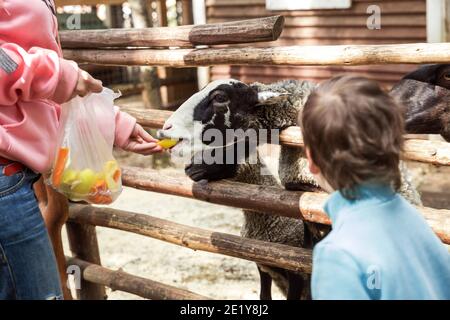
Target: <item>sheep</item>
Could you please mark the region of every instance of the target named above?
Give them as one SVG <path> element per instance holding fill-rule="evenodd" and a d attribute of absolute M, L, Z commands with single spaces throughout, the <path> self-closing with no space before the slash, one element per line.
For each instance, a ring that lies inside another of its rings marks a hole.
<path fill-rule="evenodd" d="M 303 149 L 286 146 L 282 146 L 279 162 L 279 177 L 284 187 L 289 190 L 297 190 L 304 191 L 321 189 L 308 169 L 307 162 L 303 154 Z M 408 200 L 413 204 L 418 205 L 422 205 L 421 199 L 413 183 L 411 175 L 408 171 L 405 164 L 401 160 L 400 165 L 400 171 L 402 174 L 402 182 L 399 192 Z M 267 85 L 255 83 L 259 90 L 265 91 L 269 90 L 281 92 L 285 90 L 291 93 L 296 101 L 296 90 L 305 90 L 298 86 L 298 81 L 282 81 L 273 84 Z M 300 105 L 291 102 L 291 105 L 296 108 L 297 114 L 301 109 L 307 100 L 303 100 Z M 289 125 L 296 125 L 296 116 Z"/>
<path fill-rule="evenodd" d="M 200 135 L 210 128 L 226 129 L 252 128 L 256 129 L 286 127 L 294 124 L 297 111 L 293 108 L 286 108 L 280 103 L 271 104 L 278 96 L 268 94 L 263 102 L 266 91 L 259 94 L 256 88 L 250 87 L 236 80 L 214 81 L 185 102 L 166 122 L 162 130 L 158 132 L 160 138 L 182 139 L 173 149 L 171 153 L 198 154 L 203 151 L 191 145 L 195 135 Z M 286 244 L 303 248 L 304 226 L 301 220 L 272 215 L 250 210 L 244 210 L 244 221 L 241 231 L 242 236 L 260 240 Z M 258 157 L 257 162 L 252 164 L 247 161 L 239 165 L 237 159 L 231 163 L 205 165 L 196 163 L 192 160 L 186 167 L 185 171 L 193 180 L 198 181 L 203 179 L 212 180 L 227 178 L 232 178 L 236 181 L 253 184 L 273 186 L 278 184 L 276 177 L 269 175 L 261 175 L 261 168 L 266 165 Z M 298 299 L 303 295 L 307 295 L 307 280 L 304 276 L 297 273 L 277 268 L 257 265 L 261 281 L 260 296 L 262 300 L 271 299 L 271 284 L 273 279 L 288 299 Z M 313 87 L 310 83 L 304 82 L 304 98 L 302 93 L 297 97 L 301 105 Z M 222 147 L 226 155 L 235 145 Z M 247 113 L 257 113 L 252 117 L 247 117 Z M 195 129 L 195 124 L 200 125 L 200 129 Z M 232 153 L 237 156 L 237 152 Z"/>
<path fill-rule="evenodd" d="M 392 89 L 390 93 L 395 98 L 402 104 L 406 106 L 405 115 L 405 122 L 406 130 L 411 133 L 440 134 L 446 141 L 450 142 L 450 64 L 436 64 L 432 65 L 426 65 L 404 76 Z"/>
<path fill-rule="evenodd" d="M 227 143 L 214 145 L 215 150 L 221 150 L 224 160 L 226 154 L 233 151 L 234 163 L 215 163 L 209 164 L 194 161 L 196 155 L 203 155 L 203 146 L 191 145 L 192 141 L 196 139 L 206 145 L 210 146 L 210 141 L 203 141 L 204 132 L 212 128 L 224 133 L 226 129 L 277 129 L 281 130 L 296 124 L 298 114 L 316 84 L 308 81 L 287 80 L 267 85 L 259 83 L 247 85 L 235 79 L 213 81 L 185 102 L 166 122 L 163 128 L 158 134 L 160 138 L 176 139 L 182 141 L 173 148 L 172 152 L 194 155 L 185 169 L 186 174 L 195 181 L 232 178 L 236 181 L 260 185 L 278 185 L 276 178 L 269 175 L 261 175 L 261 169 L 265 164 L 258 158 L 256 163 L 239 163 L 235 150 L 237 143 Z M 244 210 L 244 221 L 241 231 L 243 237 L 285 244 L 300 247 L 311 247 L 312 243 L 308 230 L 301 220 L 271 215 L 266 213 Z M 279 177 L 283 186 L 287 189 L 296 190 L 316 190 L 320 188 L 309 171 L 301 148 L 282 146 L 279 161 Z M 277 284 L 289 300 L 308 296 L 308 276 L 285 270 L 257 264 L 260 275 L 260 299 L 271 299 L 271 286 L 272 280 Z M 413 204 L 421 205 L 420 197 L 412 183 L 411 178 L 404 164 L 400 163 L 402 182 L 400 193 Z M 323 233 L 313 229 L 314 237 L 321 237 Z M 243 157 L 248 157 L 250 150 Z"/>

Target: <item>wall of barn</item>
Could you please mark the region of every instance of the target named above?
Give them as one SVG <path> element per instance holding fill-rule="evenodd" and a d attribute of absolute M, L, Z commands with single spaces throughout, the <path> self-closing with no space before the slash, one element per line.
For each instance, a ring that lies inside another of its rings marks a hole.
<path fill-rule="evenodd" d="M 350 9 L 294 11 L 268 11 L 265 7 L 265 0 L 206 0 L 206 16 L 209 23 L 268 16 L 279 14 L 285 16 L 286 20 L 284 30 L 279 40 L 275 42 L 261 44 L 257 46 L 308 45 L 369 44 L 409 43 L 420 42 L 426 42 L 426 0 L 386 0 L 382 1 L 364 0 L 353 0 Z M 359 66 L 353 67 L 331 66 L 324 67 L 240 66 L 219 66 L 211 68 L 211 78 L 215 79 L 232 77 L 247 82 L 258 81 L 266 83 L 282 79 L 306 79 L 314 81 L 320 81 L 341 73 L 352 73 L 365 76 L 382 82 L 385 86 L 389 87 L 404 75 L 416 67 L 409 65 L 378 65 L 376 66 Z M 369 15 L 366 11 L 369 5 L 378 5 L 381 10 L 381 29 L 369 30 L 365 24 Z"/>

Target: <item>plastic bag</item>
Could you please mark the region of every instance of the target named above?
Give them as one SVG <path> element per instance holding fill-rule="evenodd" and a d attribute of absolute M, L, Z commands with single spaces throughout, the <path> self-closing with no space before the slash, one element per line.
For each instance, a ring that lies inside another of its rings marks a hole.
<path fill-rule="evenodd" d="M 113 148 L 115 125 L 115 117 L 113 103 L 114 99 L 121 95 L 105 87 L 102 92 L 97 94 L 93 93 L 85 97 L 76 97 L 63 105 L 59 130 L 56 153 L 51 175 L 47 182 L 54 188 L 68 197 L 71 201 L 84 201 L 94 204 L 110 204 L 119 196 L 122 190 L 121 173 L 119 166 L 112 153 Z"/>

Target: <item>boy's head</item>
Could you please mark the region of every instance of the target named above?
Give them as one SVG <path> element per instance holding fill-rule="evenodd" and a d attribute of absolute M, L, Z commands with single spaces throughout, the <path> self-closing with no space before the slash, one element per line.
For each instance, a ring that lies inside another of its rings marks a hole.
<path fill-rule="evenodd" d="M 399 168 L 399 163 L 403 142 L 404 125 L 401 109 L 391 97 L 379 87 L 376 82 L 362 77 L 350 76 L 339 76 L 324 82 L 317 87 L 309 97 L 300 116 L 299 121 L 301 125 L 311 172 L 318 178 L 319 183 L 324 179 L 329 185 L 324 188 L 339 190 L 348 198 L 356 198 L 355 187 L 360 184 L 373 182 L 391 185 L 396 191 L 399 187 L 401 180 Z"/>

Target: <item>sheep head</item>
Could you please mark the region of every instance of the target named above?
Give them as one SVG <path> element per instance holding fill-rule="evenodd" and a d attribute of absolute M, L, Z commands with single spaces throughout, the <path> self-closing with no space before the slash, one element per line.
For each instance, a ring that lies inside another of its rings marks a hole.
<path fill-rule="evenodd" d="M 405 118 L 406 132 L 411 133 L 440 134 L 448 141 L 450 141 L 450 64 L 437 64 L 435 65 L 426 65 L 408 74 L 398 83 L 391 89 L 391 95 L 399 101 L 405 108 Z"/>
<path fill-rule="evenodd" d="M 257 129 L 259 125 L 258 120 L 258 109 L 262 105 L 269 105 L 284 99 L 287 93 L 259 91 L 255 88 L 237 80 L 229 79 L 213 81 L 200 91 L 192 96 L 176 110 L 165 123 L 163 129 L 158 132 L 158 137 L 174 139 L 180 141 L 172 148 L 171 152 L 182 156 L 185 160 L 189 160 L 186 167 L 186 173 L 195 181 L 204 179 L 215 180 L 234 177 L 237 171 L 237 165 L 253 150 L 245 150 L 244 154 L 236 153 L 237 140 L 236 135 L 228 134 L 234 130 L 240 130 L 245 132 L 250 129 Z M 205 152 L 212 153 L 215 159 L 220 159 L 223 161 L 205 161 Z"/>

